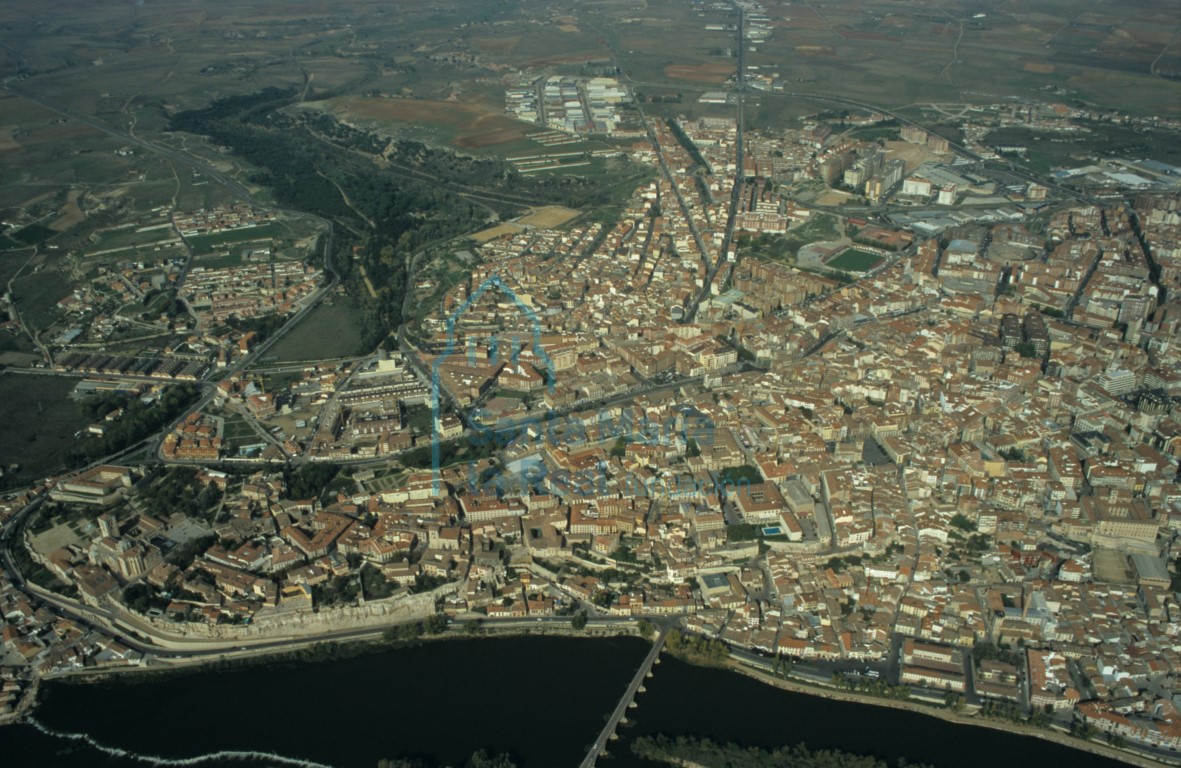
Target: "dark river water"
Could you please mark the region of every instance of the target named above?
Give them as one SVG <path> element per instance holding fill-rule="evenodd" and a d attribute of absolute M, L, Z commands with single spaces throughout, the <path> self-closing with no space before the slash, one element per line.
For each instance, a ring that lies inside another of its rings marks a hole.
<path fill-rule="evenodd" d="M 120 768 L 153 764 L 251 767 L 274 766 L 375 768 L 381 758 L 420 757 L 459 768 L 479 749 L 512 754 L 520 768 L 577 767 L 645 655 L 648 644 L 636 639 L 525 638 L 453 640 L 331 661 L 148 678 L 146 683 L 48 684 L 34 718 L 53 735 L 28 724 L 0 728 L 0 753 L 4 767 Z M 612 745 L 613 759 L 599 761 L 600 768 L 652 768 L 629 752 L 629 740 L 640 734 L 690 735 L 768 747 L 798 743 L 878 756 L 895 765 L 899 758 L 949 768 L 1037 766 L 1110 767 L 1122 764 L 1036 739 L 950 723 L 916 713 L 831 700 L 778 690 L 734 673 L 691 666 L 665 657 L 629 715 L 633 722 Z"/>

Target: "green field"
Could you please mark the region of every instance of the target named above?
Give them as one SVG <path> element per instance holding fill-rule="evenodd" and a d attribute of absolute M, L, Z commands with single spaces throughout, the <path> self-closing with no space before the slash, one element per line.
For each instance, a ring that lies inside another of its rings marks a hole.
<path fill-rule="evenodd" d="M 38 330 L 43 330 L 53 323 L 60 315 L 56 304 L 72 292 L 72 285 L 58 270 L 47 268 L 30 275 L 23 275 L 13 283 L 13 292 L 19 309 L 24 320 Z"/>
<path fill-rule="evenodd" d="M 349 300 L 337 298 L 332 304 L 322 303 L 314 309 L 271 349 L 268 358 L 272 357 L 279 361 L 316 360 L 342 357 L 362 353 L 360 347 L 362 336 L 360 309 Z"/>
<path fill-rule="evenodd" d="M 54 230 L 40 224 L 32 224 L 12 233 L 11 237 L 19 242 L 30 245 L 40 244 L 41 243 L 57 234 Z"/>
<path fill-rule="evenodd" d="M 880 255 L 857 249 L 849 249 L 829 260 L 826 265 L 833 268 L 847 271 L 860 272 L 867 272 L 883 259 Z"/>
<path fill-rule="evenodd" d="M 742 465 L 737 467 L 729 467 L 722 470 L 718 476 L 718 483 L 722 485 L 739 485 L 743 483 L 754 484 L 762 482 L 762 476 L 756 468 L 750 465 Z"/>
<path fill-rule="evenodd" d="M 214 234 L 193 236 L 185 239 L 197 255 L 213 252 L 231 244 L 262 240 L 269 240 L 287 233 L 278 224 L 273 222 L 259 226 L 240 228 Z"/>
<path fill-rule="evenodd" d="M 67 452 L 76 445 L 75 432 L 85 427 L 89 422 L 69 396 L 77 384 L 77 379 L 66 377 L 22 375 L 0 373 L 0 423 L 5 424 L 4 437 L 0 441 L 0 467 L 5 467 L 5 474 L 0 479 L 0 488 L 18 486 L 54 472 L 59 468 Z M 19 464 L 19 470 L 10 476 L 8 466 Z"/>
<path fill-rule="evenodd" d="M 1071 168 L 1089 164 L 1094 156 L 1128 159 L 1151 159 L 1174 165 L 1181 164 L 1181 148 L 1173 132 L 1158 129 L 1136 128 L 1095 121 L 1079 120 L 1071 122 L 1082 130 L 1077 133 L 1063 133 L 1030 130 L 1022 127 L 1008 127 L 991 130 L 985 137 L 987 145 L 1022 146 L 1029 148 L 1028 158 L 1017 162 L 1025 162 L 1033 170 L 1043 172 L 1062 167 Z"/>
<path fill-rule="evenodd" d="M 407 474 L 404 470 L 398 469 L 383 472 L 364 484 L 371 493 L 378 493 L 394 489 L 403 485 Z"/>
<path fill-rule="evenodd" d="M 237 415 L 229 415 L 224 417 L 223 426 L 223 438 L 226 452 L 232 455 L 242 446 L 255 445 L 266 442 L 245 418 Z"/>
<path fill-rule="evenodd" d="M 836 217 L 821 213 L 813 216 L 802 225 L 792 228 L 782 235 L 775 235 L 766 232 L 757 236 L 742 235 L 739 245 L 756 257 L 771 260 L 793 262 L 800 248 L 813 243 L 838 240 L 841 236 L 839 223 Z"/>
<path fill-rule="evenodd" d="M 33 252 L 32 248 L 21 248 L 20 250 L 16 250 L 4 252 L 0 252 L 0 290 L 6 290 L 8 281 L 16 274 L 29 259 Z"/>

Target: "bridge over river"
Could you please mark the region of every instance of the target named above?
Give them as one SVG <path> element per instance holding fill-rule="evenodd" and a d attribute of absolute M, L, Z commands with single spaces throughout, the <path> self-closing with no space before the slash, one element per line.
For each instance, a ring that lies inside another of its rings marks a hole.
<path fill-rule="evenodd" d="M 653 665 L 657 663 L 667 635 L 667 629 L 661 628 L 651 649 L 640 666 L 586 757 L 580 764 L 580 768 L 594 768 L 597 759 L 605 753 L 608 742 L 612 739 L 619 724 L 626 721 L 625 715 L 628 708 L 634 705 L 636 695 L 642 688 L 644 679 L 650 675 Z"/>

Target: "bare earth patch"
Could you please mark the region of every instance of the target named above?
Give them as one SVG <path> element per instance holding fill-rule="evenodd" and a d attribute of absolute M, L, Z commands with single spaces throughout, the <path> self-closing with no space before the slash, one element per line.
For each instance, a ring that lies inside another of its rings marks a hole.
<path fill-rule="evenodd" d="M 532 124 L 518 121 L 484 105 L 452 101 L 379 98 L 345 97 L 328 102 L 331 108 L 348 116 L 362 119 L 403 123 L 416 126 L 437 127 L 452 135 L 451 144 L 463 148 L 484 148 L 521 141 L 526 138 L 526 132 L 537 128 Z"/>
<path fill-rule="evenodd" d="M 715 84 L 724 84 L 735 71 L 735 65 L 722 62 L 710 62 L 698 65 L 669 65 L 665 67 L 664 72 L 670 78 Z"/>
<path fill-rule="evenodd" d="M 502 223 L 485 230 L 483 230 L 472 235 L 472 239 L 481 244 L 506 235 L 515 234 L 523 230 L 522 226 L 510 223 Z"/>
<path fill-rule="evenodd" d="M 545 206 L 531 209 L 529 213 L 516 221 L 517 224 L 541 228 L 550 228 L 559 226 L 579 215 L 579 211 L 559 206 Z"/>
<path fill-rule="evenodd" d="M 49 225 L 51 229 L 62 233 L 77 224 L 85 220 L 85 215 L 77 204 L 77 200 L 82 191 L 74 189 L 69 191 L 66 204 L 62 207 L 58 217 Z"/>
<path fill-rule="evenodd" d="M 1054 65 L 1042 62 L 1026 62 L 1023 67 L 1024 71 L 1043 74 L 1048 74 L 1053 73 L 1055 69 Z"/>
<path fill-rule="evenodd" d="M 796 45 L 795 52 L 800 55 L 807 56 L 835 56 L 835 50 L 832 46 L 810 45 Z"/>

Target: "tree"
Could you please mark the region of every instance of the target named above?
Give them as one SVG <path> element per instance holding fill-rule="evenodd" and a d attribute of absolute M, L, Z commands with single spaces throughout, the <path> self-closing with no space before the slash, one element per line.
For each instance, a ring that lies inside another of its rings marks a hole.
<path fill-rule="evenodd" d="M 573 616 L 571 623 L 572 628 L 578 630 L 582 630 L 587 626 L 588 618 L 585 611 L 580 611 Z"/>
<path fill-rule="evenodd" d="M 655 628 L 653 624 L 646 620 L 641 620 L 637 626 L 638 630 L 642 637 L 649 638 L 654 634 Z"/>
<path fill-rule="evenodd" d="M 1029 342 L 1023 342 L 1016 344 L 1015 349 L 1023 358 L 1032 359 L 1037 359 L 1041 357 L 1038 353 L 1033 343 Z"/>
<path fill-rule="evenodd" d="M 439 613 L 435 613 L 428 617 L 423 622 L 423 628 L 426 634 L 441 634 L 447 630 L 448 622 L 445 616 Z"/>
<path fill-rule="evenodd" d="M 129 586 L 123 591 L 123 601 L 126 606 L 140 613 L 145 613 L 150 609 L 152 600 L 155 596 L 153 590 L 144 583 L 140 582 Z"/>
<path fill-rule="evenodd" d="M 971 532 L 977 529 L 976 523 L 969 519 L 968 517 L 961 513 L 956 513 L 951 519 L 950 524 L 965 531 Z"/>
<path fill-rule="evenodd" d="M 508 755 L 491 755 L 484 750 L 480 750 L 473 755 L 466 764 L 466 768 L 516 768 L 516 764 L 512 762 Z"/>

